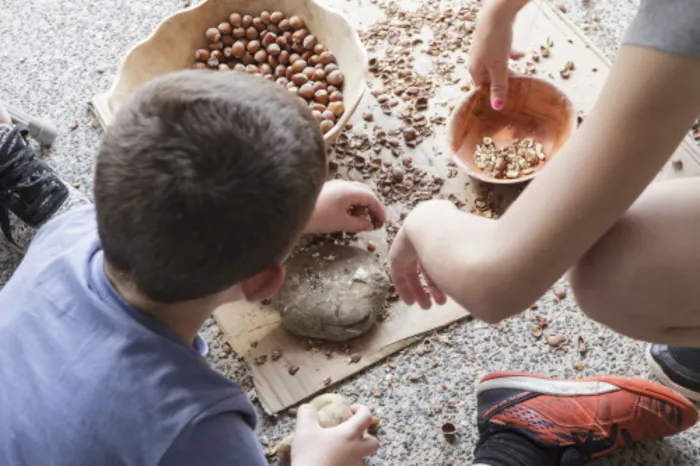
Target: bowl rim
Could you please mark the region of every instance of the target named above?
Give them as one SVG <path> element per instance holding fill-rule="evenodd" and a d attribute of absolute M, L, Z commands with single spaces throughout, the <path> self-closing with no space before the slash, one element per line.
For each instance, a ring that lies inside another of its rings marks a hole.
<path fill-rule="evenodd" d="M 352 40 L 361 57 L 361 62 L 357 65 L 362 67 L 363 71 L 360 75 L 358 86 L 358 95 L 352 105 L 346 106 L 343 116 L 339 119 L 331 130 L 323 135 L 324 142 L 329 145 L 337 138 L 359 105 L 367 89 L 367 81 L 366 72 L 368 65 L 368 53 L 359 36 L 357 29 L 353 26 L 347 15 L 340 10 L 327 6 L 316 0 L 304 0 L 318 8 L 334 14 L 349 25 L 352 32 Z M 120 61 L 116 73 L 115 78 L 107 91 L 103 94 L 107 109 L 111 120 L 114 116 L 115 112 L 111 105 L 110 101 L 122 81 L 124 68 L 130 56 L 151 41 L 166 27 L 168 23 L 181 16 L 190 14 L 198 9 L 203 8 L 205 4 L 220 0 L 203 0 L 202 2 L 188 7 L 167 16 L 159 22 L 149 35 L 129 48 Z"/>
<path fill-rule="evenodd" d="M 489 176 L 482 172 L 474 170 L 459 158 L 452 148 L 454 139 L 454 126 L 456 123 L 456 112 L 460 109 L 478 92 L 488 86 L 474 86 L 457 104 L 448 123 L 447 130 L 448 146 L 452 154 L 451 159 L 457 166 L 469 176 L 485 183 L 498 184 L 517 184 L 526 182 L 532 180 L 541 170 L 541 169 L 529 175 L 513 179 L 506 178 L 500 179 Z M 572 109 L 571 116 L 568 120 L 568 127 L 571 135 L 577 127 L 577 113 L 573 102 L 565 92 L 554 83 L 545 79 L 533 76 L 518 75 L 508 77 L 509 80 L 534 81 L 545 84 L 554 89 L 566 99 Z M 549 158 L 545 164 L 549 163 Z"/>

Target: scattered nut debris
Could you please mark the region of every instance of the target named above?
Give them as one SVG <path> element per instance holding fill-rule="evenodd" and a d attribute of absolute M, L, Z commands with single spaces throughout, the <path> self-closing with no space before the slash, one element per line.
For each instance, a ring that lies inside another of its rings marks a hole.
<path fill-rule="evenodd" d="M 368 241 L 367 245 L 367 249 L 368 251 L 373 252 L 376 250 L 376 244 L 372 241 Z"/>
<path fill-rule="evenodd" d="M 567 294 L 565 290 L 557 290 L 555 293 L 556 298 L 560 301 L 564 300 L 567 296 Z"/>
<path fill-rule="evenodd" d="M 324 386 L 329 386 L 332 382 L 332 380 L 330 376 L 326 376 L 328 377 L 324 378 L 323 383 Z"/>
<path fill-rule="evenodd" d="M 353 364 L 358 363 L 361 359 L 362 355 L 359 353 L 354 353 L 350 356 L 349 361 L 349 363 Z"/>
<path fill-rule="evenodd" d="M 95 71 L 96 73 L 101 74 L 105 73 L 108 69 L 108 66 L 106 65 L 101 65 L 97 67 L 96 66 Z"/>
<path fill-rule="evenodd" d="M 426 377 L 422 374 L 411 374 L 406 378 L 411 382 L 417 382 L 422 380 Z"/>
<path fill-rule="evenodd" d="M 271 359 L 272 361 L 276 361 L 280 359 L 282 355 L 282 349 L 278 347 L 276 348 L 274 348 L 271 352 Z"/>
<path fill-rule="evenodd" d="M 255 358 L 254 361 L 256 365 L 260 366 L 266 363 L 267 359 L 267 355 L 262 355 Z"/>
<path fill-rule="evenodd" d="M 72 131 L 73 131 L 79 128 L 79 123 L 77 122 L 73 122 L 69 125 L 69 129 Z"/>
<path fill-rule="evenodd" d="M 364 114 L 363 115 L 363 119 L 368 122 L 373 122 L 374 120 L 374 116 L 372 113 L 368 112 Z"/>
<path fill-rule="evenodd" d="M 580 372 L 584 370 L 584 367 L 582 363 L 577 361 L 572 364 L 572 368 L 577 371 Z"/>
<path fill-rule="evenodd" d="M 432 368 L 434 368 L 438 367 L 439 363 L 437 360 L 433 359 L 430 363 Z"/>
<path fill-rule="evenodd" d="M 375 398 L 378 398 L 382 396 L 382 390 L 378 388 L 375 388 L 372 394 Z"/>
<path fill-rule="evenodd" d="M 671 162 L 672 166 L 675 170 L 682 170 L 683 168 L 683 163 L 681 159 L 679 158 L 673 158 Z"/>
<path fill-rule="evenodd" d="M 380 421 L 377 417 L 373 417 L 370 425 L 367 430 L 367 432 L 371 435 L 375 435 L 378 433 L 380 425 Z"/>
<path fill-rule="evenodd" d="M 563 4 L 557 4 L 557 6 L 556 6 L 559 11 L 563 13 L 567 13 L 567 7 Z"/>
<path fill-rule="evenodd" d="M 582 336 L 578 336 L 577 341 L 577 350 L 581 356 L 585 356 L 587 352 L 587 347 L 585 342 Z"/>
<path fill-rule="evenodd" d="M 250 347 L 252 348 L 256 348 L 258 346 L 258 342 L 257 341 L 253 341 L 250 343 Z"/>
<path fill-rule="evenodd" d="M 443 424 L 441 428 L 443 435 L 447 441 L 452 442 L 456 439 L 457 432 L 457 428 L 454 424 L 450 422 L 447 422 Z"/>
<path fill-rule="evenodd" d="M 224 343 L 222 346 L 222 351 L 228 354 L 232 353 L 233 351 L 232 347 L 228 344 L 230 343 Z"/>
<path fill-rule="evenodd" d="M 296 417 L 298 412 L 297 408 L 291 408 L 287 410 L 286 414 L 292 417 Z"/>
<path fill-rule="evenodd" d="M 541 144 L 532 138 L 527 138 L 520 140 L 515 140 L 507 146 L 498 147 L 490 137 L 484 137 L 482 144 L 477 145 L 475 156 L 476 166 L 489 176 L 499 179 L 506 178 L 513 179 L 533 174 L 538 166 L 545 161 L 546 157 Z"/>
<path fill-rule="evenodd" d="M 566 337 L 563 335 L 551 335 L 546 337 L 546 341 L 549 346 L 556 347 L 560 345 L 566 341 Z"/>
<path fill-rule="evenodd" d="M 293 376 L 300 370 L 299 366 L 293 365 L 289 365 L 288 368 L 288 373 Z"/>
<path fill-rule="evenodd" d="M 536 338 L 540 338 L 543 334 L 543 328 L 541 327 L 533 327 L 530 331 Z"/>

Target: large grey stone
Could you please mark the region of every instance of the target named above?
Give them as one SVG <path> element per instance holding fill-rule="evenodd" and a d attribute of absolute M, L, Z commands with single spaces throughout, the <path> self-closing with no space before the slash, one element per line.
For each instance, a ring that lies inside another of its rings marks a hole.
<path fill-rule="evenodd" d="M 357 337 L 365 333 L 373 326 L 387 299 L 390 283 L 387 275 L 375 255 L 363 249 L 354 247 L 328 244 L 310 248 L 293 257 L 287 264 L 287 278 L 274 303 L 281 315 L 283 326 L 293 333 L 306 337 L 335 341 L 343 341 Z"/>

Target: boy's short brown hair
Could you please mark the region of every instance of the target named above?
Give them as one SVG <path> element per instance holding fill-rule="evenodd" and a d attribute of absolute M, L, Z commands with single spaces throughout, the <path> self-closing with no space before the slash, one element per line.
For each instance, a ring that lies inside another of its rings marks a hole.
<path fill-rule="evenodd" d="M 326 159 L 323 139 L 317 123 L 301 100 L 280 86 L 243 73 L 200 70 L 189 70 L 168 75 L 146 84 L 120 109 L 105 134 L 98 154 L 94 187 L 99 234 L 106 260 L 117 270 L 127 275 L 141 292 L 153 300 L 165 303 L 196 299 L 217 293 L 282 261 L 308 221 L 326 175 Z"/>

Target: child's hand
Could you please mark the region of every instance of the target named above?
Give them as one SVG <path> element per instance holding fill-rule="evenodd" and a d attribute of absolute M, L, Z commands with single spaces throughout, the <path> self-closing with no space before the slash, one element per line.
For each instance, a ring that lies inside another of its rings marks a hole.
<path fill-rule="evenodd" d="M 323 428 L 319 425 L 317 411 L 310 405 L 303 405 L 298 410 L 296 427 L 292 449 L 292 466 L 361 466 L 365 464 L 363 458 L 376 452 L 379 447 L 379 441 L 366 432 L 372 423 L 372 417 L 369 409 L 365 406 L 353 405 L 352 409 L 355 414 L 349 419 L 336 427 L 328 428 Z"/>
<path fill-rule="evenodd" d="M 355 232 L 372 230 L 380 227 L 386 220 L 385 208 L 371 189 L 362 183 L 342 180 L 333 180 L 325 183 L 316 203 L 315 210 L 304 232 L 317 234 L 340 231 Z"/>

